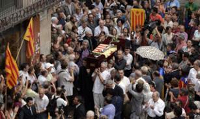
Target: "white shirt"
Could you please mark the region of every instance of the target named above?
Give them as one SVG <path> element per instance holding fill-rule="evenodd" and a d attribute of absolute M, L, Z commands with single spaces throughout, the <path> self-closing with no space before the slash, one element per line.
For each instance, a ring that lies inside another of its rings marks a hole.
<path fill-rule="evenodd" d="M 84 27 L 80 26 L 78 28 L 78 35 L 80 35 L 82 39 L 85 35 L 85 31 L 87 31 L 92 30 L 88 27 L 82 28 Z"/>
<path fill-rule="evenodd" d="M 195 84 L 197 81 L 196 77 L 197 73 L 197 71 L 193 68 L 191 69 L 190 70 L 188 76 L 188 80 L 190 80 L 192 84 Z"/>
<path fill-rule="evenodd" d="M 128 87 L 130 83 L 129 77 L 128 79 L 125 75 L 122 80 L 121 78 L 121 82 L 126 86 L 124 87 Z"/>
<path fill-rule="evenodd" d="M 104 6 L 103 5 L 101 2 L 97 5 L 95 1 L 92 5 L 93 5 L 99 9 L 99 10 L 103 11 Z"/>
<path fill-rule="evenodd" d="M 122 82 L 121 82 L 117 85 L 122 88 L 123 92 L 123 94 L 126 94 L 127 90 L 126 92 L 126 87 L 124 83 Z"/>
<path fill-rule="evenodd" d="M 25 72 L 21 70 L 22 71 L 19 71 L 20 76 L 22 76 L 22 80 L 24 85 L 25 85 L 26 81 L 27 80 L 29 76 L 28 72 Z M 26 78 L 27 78 L 27 79 L 26 80 Z"/>
<path fill-rule="evenodd" d="M 43 85 L 45 81 L 46 83 L 47 79 L 47 78 L 42 75 L 41 74 L 38 78 L 38 81 L 40 85 Z"/>
<path fill-rule="evenodd" d="M 125 75 L 122 80 L 121 78 L 121 80 L 120 83 L 118 84 L 123 90 L 123 92 L 125 95 L 128 90 L 127 89 L 130 83 L 129 77 L 128 79 Z"/>
<path fill-rule="evenodd" d="M 200 32 L 197 30 L 195 30 L 194 34 L 194 38 L 199 40 L 197 41 L 200 41 Z"/>
<path fill-rule="evenodd" d="M 169 21 L 169 23 L 166 21 L 164 21 L 164 28 L 166 28 L 168 26 L 172 28 L 173 28 L 173 22 L 171 21 Z"/>
<path fill-rule="evenodd" d="M 133 57 L 129 52 L 126 56 L 125 53 L 123 57 L 126 61 L 126 66 L 124 70 L 131 70 L 131 66 L 133 59 Z"/>
<path fill-rule="evenodd" d="M 56 96 L 57 100 L 56 99 L 57 106 L 58 108 L 63 105 L 64 107 L 67 106 L 68 103 L 66 103 L 68 102 L 58 96 Z M 54 94 L 52 97 L 53 100 L 54 96 Z"/>
<path fill-rule="evenodd" d="M 36 109 L 38 111 L 46 110 L 46 108 L 48 105 L 49 101 L 48 97 L 44 94 L 43 98 L 41 99 L 38 95 L 35 99 Z"/>
<path fill-rule="evenodd" d="M 30 82 L 32 83 L 36 80 L 37 80 L 36 76 L 34 75 L 28 75 L 28 80 L 32 81 Z"/>
<path fill-rule="evenodd" d="M 165 104 L 163 100 L 159 98 L 157 102 L 154 102 L 153 99 L 150 99 L 148 103 L 150 105 L 146 108 L 148 116 L 153 117 L 159 116 L 159 117 L 163 115 L 164 113 Z M 149 106 L 154 106 L 154 109 L 153 109 Z"/>
<path fill-rule="evenodd" d="M 96 78 L 94 82 L 93 89 L 93 93 L 100 94 L 103 92 L 104 86 L 102 82 L 100 81 L 99 76 L 96 76 Z M 111 77 L 109 72 L 106 70 L 100 73 L 102 74 L 100 74 L 102 77 L 105 82 L 107 80 L 110 79 L 110 77 Z M 92 75 L 92 78 L 95 74 L 94 72 Z"/>
<path fill-rule="evenodd" d="M 100 27 L 101 26 L 97 26 L 94 31 L 94 36 L 99 36 L 99 35 L 103 30 L 107 36 L 108 34 L 109 36 L 109 32 L 107 27 L 105 25 L 102 30 Z"/>

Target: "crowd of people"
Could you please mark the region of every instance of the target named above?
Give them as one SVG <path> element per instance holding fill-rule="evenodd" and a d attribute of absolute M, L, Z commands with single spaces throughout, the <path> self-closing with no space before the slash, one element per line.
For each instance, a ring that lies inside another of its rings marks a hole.
<path fill-rule="evenodd" d="M 81 2 L 78 0 L 66 0 L 61 2 L 52 15 L 51 20 L 51 54 L 47 55 L 41 54 L 39 62 L 32 66 L 26 63 L 20 65 L 20 74 L 17 85 L 11 90 L 6 90 L 5 76 L 3 73 L 0 78 L 0 119 L 66 119 L 70 118 L 79 119 L 93 119 L 97 118 L 104 119 L 200 119 L 200 36 L 200 10 L 197 3 L 192 0 L 186 0 L 185 6 L 180 6 L 180 0 L 169 0 L 167 1 L 159 0 L 88 0 Z M 106 59 L 95 69 L 91 69 L 88 65 L 87 57 L 97 46 L 105 41 L 108 37 L 125 39 L 125 47 L 117 50 L 111 59 Z M 160 50 L 165 54 L 165 59 L 158 61 L 143 58 L 136 54 L 136 49 L 141 46 L 150 46 L 155 47 Z M 145 22 L 144 26 L 137 25 L 135 31 L 131 31 L 131 21 L 130 14 L 132 8 L 145 9 Z"/>

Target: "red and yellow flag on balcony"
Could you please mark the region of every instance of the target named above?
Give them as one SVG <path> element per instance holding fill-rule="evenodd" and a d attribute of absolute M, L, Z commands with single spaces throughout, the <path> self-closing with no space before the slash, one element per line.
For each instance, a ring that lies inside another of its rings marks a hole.
<path fill-rule="evenodd" d="M 134 31 L 136 30 L 136 26 L 138 25 L 143 26 L 145 21 L 145 10 L 141 9 L 137 9 L 133 8 L 135 9 L 131 9 L 131 30 Z"/>
<path fill-rule="evenodd" d="M 24 40 L 28 41 L 27 45 L 26 54 L 27 58 L 31 58 L 35 51 L 34 43 L 34 39 L 33 24 L 33 18 L 31 18 L 27 28 L 26 32 L 24 36 Z"/>
<path fill-rule="evenodd" d="M 7 88 L 8 86 L 11 90 L 15 85 L 16 87 L 18 76 L 19 78 L 19 70 L 16 62 L 12 56 L 11 52 L 10 51 L 9 44 L 7 45 L 6 54 L 5 64 L 6 78 L 6 82 Z"/>

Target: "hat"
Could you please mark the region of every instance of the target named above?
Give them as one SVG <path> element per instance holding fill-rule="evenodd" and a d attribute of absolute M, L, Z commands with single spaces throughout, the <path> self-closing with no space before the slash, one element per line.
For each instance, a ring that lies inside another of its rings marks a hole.
<path fill-rule="evenodd" d="M 47 69 L 54 66 L 52 65 L 54 64 L 48 63 L 47 63 L 46 62 L 45 67 Z"/>

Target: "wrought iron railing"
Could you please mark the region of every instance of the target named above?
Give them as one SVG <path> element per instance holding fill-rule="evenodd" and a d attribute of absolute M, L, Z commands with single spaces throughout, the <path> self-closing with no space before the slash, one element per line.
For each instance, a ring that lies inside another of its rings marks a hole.
<path fill-rule="evenodd" d="M 34 15 L 45 9 L 50 7 L 56 4 L 57 4 L 63 0 L 22 0 L 24 1 L 17 5 L 19 6 L 14 6 L 5 10 L 4 11 L 0 13 L 0 32 L 2 32 L 15 25 Z"/>

